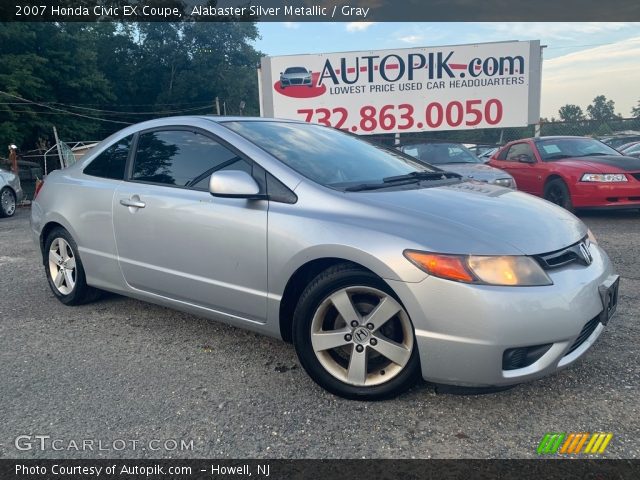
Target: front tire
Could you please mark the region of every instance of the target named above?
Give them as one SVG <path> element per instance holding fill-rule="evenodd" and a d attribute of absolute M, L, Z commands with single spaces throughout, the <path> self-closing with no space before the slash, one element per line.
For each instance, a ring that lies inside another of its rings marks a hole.
<path fill-rule="evenodd" d="M 49 285 L 56 298 L 66 305 L 80 305 L 96 300 L 100 295 L 100 291 L 87 285 L 84 269 L 78 251 L 77 245 L 67 230 L 60 227 L 52 230 L 47 237 L 44 244 L 44 259 L 45 269 Z"/>
<path fill-rule="evenodd" d="M 4 218 L 14 216 L 16 209 L 16 196 L 14 192 L 8 187 L 4 187 L 0 192 L 0 218 Z"/>
<path fill-rule="evenodd" d="M 556 178 L 546 183 L 544 190 L 544 198 L 549 201 L 564 208 L 572 213 L 574 210 L 569 190 L 565 182 L 561 178 Z"/>
<path fill-rule="evenodd" d="M 344 398 L 364 400 L 379 400 L 395 396 L 414 385 L 420 376 L 420 366 L 413 328 L 408 314 L 387 284 L 371 272 L 349 262 L 331 267 L 316 277 L 305 289 L 294 312 L 293 340 L 301 364 L 313 380 L 328 391 Z"/>

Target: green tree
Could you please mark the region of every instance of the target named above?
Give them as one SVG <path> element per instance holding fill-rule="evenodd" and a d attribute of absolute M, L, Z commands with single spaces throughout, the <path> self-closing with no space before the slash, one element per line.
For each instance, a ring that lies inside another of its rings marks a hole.
<path fill-rule="evenodd" d="M 638 100 L 637 106 L 632 108 L 631 113 L 632 117 L 636 118 L 640 118 L 640 100 Z"/>
<path fill-rule="evenodd" d="M 591 105 L 587 106 L 587 111 L 590 118 L 597 121 L 604 121 L 616 119 L 617 117 L 615 113 L 615 104 L 613 100 L 608 100 L 605 95 L 597 95 L 594 99 Z"/>
<path fill-rule="evenodd" d="M 561 120 L 565 122 L 575 122 L 580 121 L 585 119 L 584 113 L 580 106 L 572 104 L 566 104 L 560 108 L 558 113 Z"/>
<path fill-rule="evenodd" d="M 256 68 L 261 55 L 251 44 L 259 36 L 255 22 L 118 23 L 114 22 L 75 23 L 11 23 L 0 25 L 0 92 L 0 120 L 0 144 L 16 143 L 24 150 L 35 147 L 41 138 L 52 142 L 52 126 L 56 126 L 62 140 L 82 140 L 101 139 L 130 123 L 173 114 L 201 114 L 213 112 L 216 96 L 226 105 L 228 114 L 239 114 L 241 102 L 245 102 L 244 114 L 257 114 L 259 110 Z"/>

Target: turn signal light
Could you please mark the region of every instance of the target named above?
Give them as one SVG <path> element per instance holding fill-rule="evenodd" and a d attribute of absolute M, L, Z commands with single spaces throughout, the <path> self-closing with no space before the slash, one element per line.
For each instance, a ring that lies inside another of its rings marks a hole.
<path fill-rule="evenodd" d="M 452 280 L 466 282 L 473 282 L 476 280 L 467 269 L 463 258 L 457 256 L 437 254 L 407 250 L 404 253 L 405 257 L 421 269 L 435 276 Z"/>

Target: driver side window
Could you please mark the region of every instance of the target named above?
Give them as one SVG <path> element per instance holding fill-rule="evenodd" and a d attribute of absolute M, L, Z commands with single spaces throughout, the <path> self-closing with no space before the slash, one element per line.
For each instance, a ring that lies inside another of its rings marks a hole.
<path fill-rule="evenodd" d="M 506 156 L 506 161 L 520 161 L 521 156 L 525 155 L 529 157 L 530 159 L 535 160 L 535 156 L 533 151 L 531 147 L 528 143 L 517 143 L 510 147 Z"/>
<path fill-rule="evenodd" d="M 246 161 L 227 148 L 206 135 L 188 130 L 159 130 L 140 134 L 137 145 L 135 161 L 131 179 L 137 181 L 207 191 L 209 179 L 213 172 L 219 170 L 242 170 L 252 174 L 252 166 Z"/>

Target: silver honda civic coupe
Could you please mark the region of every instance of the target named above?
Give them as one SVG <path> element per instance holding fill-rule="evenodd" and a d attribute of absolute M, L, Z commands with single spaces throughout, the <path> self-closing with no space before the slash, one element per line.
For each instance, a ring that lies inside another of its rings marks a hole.
<path fill-rule="evenodd" d="M 413 385 L 420 376 L 432 382 L 473 387 L 500 387 L 538 378 L 568 366 L 586 353 L 616 310 L 619 279 L 609 259 L 583 223 L 572 214 L 544 200 L 503 187 L 471 181 L 335 129 L 296 121 L 269 119 L 195 116 L 158 119 L 131 126 L 106 139 L 75 165 L 49 174 L 32 205 L 31 227 L 43 259 L 45 273 L 55 297 L 69 306 L 96 300 L 102 289 L 200 315 L 292 342 L 303 367 L 318 384 L 341 397 L 377 400 L 392 396 Z"/>

